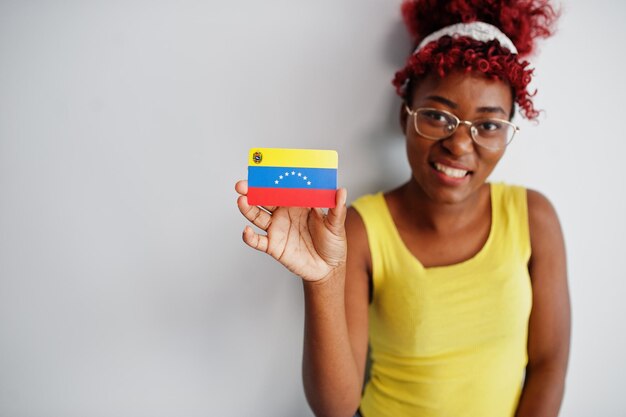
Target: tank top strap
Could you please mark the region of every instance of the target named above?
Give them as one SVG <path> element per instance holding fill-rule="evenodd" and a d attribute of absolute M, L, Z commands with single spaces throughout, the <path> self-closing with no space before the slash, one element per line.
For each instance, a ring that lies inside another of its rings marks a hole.
<path fill-rule="evenodd" d="M 365 195 L 353 202 L 352 205 L 358 212 L 365 226 L 369 245 L 372 263 L 372 276 L 374 289 L 382 285 L 381 279 L 386 276 L 385 271 L 390 264 L 404 263 L 407 260 L 402 258 L 407 256 L 407 251 L 395 225 L 385 201 L 382 191 L 377 193 Z"/>
<path fill-rule="evenodd" d="M 497 236 L 494 236 L 494 241 L 499 245 L 510 246 L 521 259 L 527 262 L 530 258 L 531 251 L 528 218 L 527 195 L 526 188 L 519 186 L 509 185 L 502 183 L 491 183 L 493 221 L 497 223 L 493 229 Z"/>

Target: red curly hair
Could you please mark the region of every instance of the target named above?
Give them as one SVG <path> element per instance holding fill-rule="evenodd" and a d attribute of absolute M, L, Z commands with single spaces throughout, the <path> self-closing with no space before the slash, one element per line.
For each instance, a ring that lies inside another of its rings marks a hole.
<path fill-rule="evenodd" d="M 546 0 L 404 0 L 401 9 L 405 23 L 416 45 L 428 35 L 444 27 L 457 23 L 479 21 L 491 24 L 497 27 L 510 38 L 518 50 L 518 54 L 513 54 L 496 40 L 483 42 L 466 37 L 455 37 L 445 36 L 429 43 L 408 58 L 405 67 L 396 73 L 393 82 L 399 95 L 410 102 L 413 82 L 433 70 L 442 77 L 454 70 L 475 71 L 484 73 L 488 77 L 503 80 L 511 86 L 514 99 L 527 119 L 535 119 L 539 113 L 534 107 L 532 98 L 537 91 L 529 92 L 528 86 L 532 78 L 533 69 L 529 68 L 529 62 L 519 58 L 528 55 L 534 50 L 534 40 L 540 37 L 546 38 L 553 33 L 553 25 L 559 15 Z"/>

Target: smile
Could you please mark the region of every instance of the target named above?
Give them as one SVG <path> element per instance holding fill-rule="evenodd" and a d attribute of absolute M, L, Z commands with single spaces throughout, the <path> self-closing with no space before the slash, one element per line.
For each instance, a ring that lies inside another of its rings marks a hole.
<path fill-rule="evenodd" d="M 455 178 L 461 178 L 465 177 L 468 173 L 470 171 L 466 170 L 449 167 L 445 165 L 438 163 L 433 163 L 434 167 L 437 171 L 441 172 L 450 177 Z"/>

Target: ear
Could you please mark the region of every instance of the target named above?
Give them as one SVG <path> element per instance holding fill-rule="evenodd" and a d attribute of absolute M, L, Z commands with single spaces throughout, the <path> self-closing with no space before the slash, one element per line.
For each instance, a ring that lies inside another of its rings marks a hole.
<path fill-rule="evenodd" d="M 401 105 L 399 116 L 399 118 L 400 126 L 402 131 L 406 136 L 406 130 L 407 122 L 409 115 L 407 111 L 406 106 L 407 105 L 405 101 L 403 101 Z"/>

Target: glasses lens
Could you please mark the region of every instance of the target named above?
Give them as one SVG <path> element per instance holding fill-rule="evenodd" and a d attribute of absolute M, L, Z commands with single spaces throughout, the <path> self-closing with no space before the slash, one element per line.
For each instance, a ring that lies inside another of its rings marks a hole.
<path fill-rule="evenodd" d="M 415 120 L 416 130 L 423 136 L 432 139 L 440 139 L 448 136 L 453 133 L 457 126 L 457 120 L 451 115 L 444 112 L 433 109 L 418 109 L 415 116 Z"/>
<path fill-rule="evenodd" d="M 493 149 L 498 149 L 506 147 L 511 141 L 515 133 L 515 127 L 512 125 L 501 120 L 495 119 L 475 120 L 472 128 L 475 141 L 482 146 Z"/>

